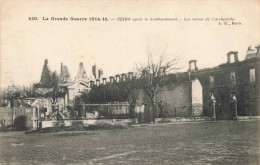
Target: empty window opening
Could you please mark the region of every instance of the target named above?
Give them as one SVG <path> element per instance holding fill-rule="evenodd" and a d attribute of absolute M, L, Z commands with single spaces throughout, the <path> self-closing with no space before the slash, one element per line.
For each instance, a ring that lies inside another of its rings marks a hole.
<path fill-rule="evenodd" d="M 212 75 L 209 77 L 210 87 L 212 87 L 214 86 L 214 77 Z"/>
<path fill-rule="evenodd" d="M 235 72 L 231 72 L 230 76 L 231 82 L 231 84 L 235 85 L 236 83 L 236 77 Z"/>
<path fill-rule="evenodd" d="M 250 82 L 255 82 L 255 69 L 253 68 L 254 69 L 250 69 Z"/>
<path fill-rule="evenodd" d="M 230 55 L 230 63 L 236 62 L 235 61 L 235 55 Z"/>
<path fill-rule="evenodd" d="M 193 62 L 189 65 L 191 65 L 191 70 L 195 70 L 195 63 Z"/>

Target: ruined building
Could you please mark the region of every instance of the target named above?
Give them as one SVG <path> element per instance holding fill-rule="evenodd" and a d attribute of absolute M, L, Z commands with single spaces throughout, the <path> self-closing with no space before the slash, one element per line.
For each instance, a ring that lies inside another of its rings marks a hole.
<path fill-rule="evenodd" d="M 238 116 L 260 116 L 259 99 L 259 85 L 260 79 L 259 75 L 260 51 L 260 44 L 255 49 L 249 48 L 247 54 L 246 59 L 242 61 L 238 61 L 238 52 L 232 51 L 227 53 L 227 62 L 212 68 L 198 69 L 197 62 L 196 60 L 189 61 L 189 68 L 187 72 L 166 75 L 167 82 L 160 89 L 156 96 L 157 105 L 161 100 L 163 103 L 163 112 L 169 117 L 179 117 L 202 116 L 214 117 L 218 120 L 225 119 L 233 119 Z M 139 90 L 137 96 L 137 106 L 141 106 L 142 103 L 148 102 L 148 98 L 143 90 Z M 159 117 L 161 112 L 158 109 L 154 117 Z"/>
<path fill-rule="evenodd" d="M 153 117 L 158 117 L 162 116 L 171 117 L 184 117 L 201 116 L 212 117 L 217 120 L 238 118 L 236 116 L 260 116 L 259 99 L 259 85 L 260 79 L 259 75 L 260 51 L 260 44 L 254 48 L 250 47 L 249 46 L 245 60 L 239 61 L 238 58 L 238 52 L 234 51 L 231 51 L 226 54 L 227 62 L 211 68 L 198 69 L 199 67 L 196 60 L 189 60 L 189 68 L 186 72 L 164 75 L 164 82 L 160 87 L 159 91 L 156 95 L 156 103 L 157 109 Z M 92 66 L 92 74 L 88 77 L 84 68 L 83 63 L 80 63 L 78 73 L 75 80 L 71 81 L 67 67 L 61 63 L 61 74 L 62 86 L 65 90 L 64 101 L 64 105 L 70 104 L 76 96 L 80 96 L 81 92 L 91 90 L 91 86 L 96 85 L 105 84 L 107 83 L 106 79 L 103 75 L 102 69 L 97 69 L 96 65 Z M 135 109 L 149 102 L 147 94 L 141 89 L 135 91 L 136 99 Z M 45 61 L 42 73 L 39 90 L 42 84 L 47 83 L 48 78 L 53 75 L 48 67 L 48 61 Z M 125 81 L 133 76 L 133 72 L 109 77 L 109 83 L 115 83 Z M 149 110 L 149 106 L 147 106 L 144 112 L 144 116 L 150 118 L 151 114 Z M 158 107 L 164 105 L 163 106 L 162 110 Z"/>

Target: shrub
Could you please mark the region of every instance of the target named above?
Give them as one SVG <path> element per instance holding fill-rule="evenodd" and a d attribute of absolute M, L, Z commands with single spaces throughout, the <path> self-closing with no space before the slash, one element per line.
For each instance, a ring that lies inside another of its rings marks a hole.
<path fill-rule="evenodd" d="M 125 124 L 119 124 L 118 122 L 118 124 L 102 123 L 98 123 L 94 125 L 89 125 L 89 126 L 84 128 L 87 130 L 103 130 L 118 129 L 125 129 L 129 128 L 129 126 Z"/>
<path fill-rule="evenodd" d="M 131 126 L 127 124 L 115 123 L 117 124 L 103 123 L 98 123 L 94 125 L 85 126 L 82 121 L 73 121 L 72 126 L 70 126 L 58 125 L 58 124 L 53 127 L 41 128 L 43 129 L 37 130 L 31 130 L 24 132 L 27 134 L 36 133 L 46 133 L 55 132 L 72 131 L 78 131 L 95 130 L 103 130 L 120 129 L 126 129 L 130 127 Z"/>

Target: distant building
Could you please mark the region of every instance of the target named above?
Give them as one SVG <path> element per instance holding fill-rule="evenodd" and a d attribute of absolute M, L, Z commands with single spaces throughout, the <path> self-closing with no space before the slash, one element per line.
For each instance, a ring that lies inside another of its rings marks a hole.
<path fill-rule="evenodd" d="M 55 95 L 56 95 L 56 105 L 52 104 L 54 103 L 53 99 L 54 91 L 54 84 L 56 80 L 58 84 L 59 78 L 56 72 L 51 71 L 48 63 L 48 59 L 45 59 L 42 71 L 40 82 L 36 84 L 34 84 L 35 94 L 35 99 L 33 103 L 32 102 L 32 106 L 37 107 L 40 114 L 40 115 L 44 114 L 44 116 L 54 113 L 54 107 L 56 108 L 55 109 L 60 111 L 64 110 L 66 106 L 66 102 L 65 98 L 66 92 L 64 89 L 60 89 Z M 63 70 L 60 76 L 60 80 L 63 81 L 68 81 L 70 78 L 68 71 L 66 66 L 61 65 L 61 70 Z M 66 74 L 64 73 L 67 72 Z"/>
<path fill-rule="evenodd" d="M 84 67 L 83 62 L 80 62 L 79 64 L 79 68 L 77 74 L 77 75 L 74 80 L 74 81 L 63 82 L 62 85 L 63 87 L 67 89 L 67 93 L 65 97 L 66 103 L 72 104 L 72 101 L 76 98 L 74 97 L 80 96 L 82 92 L 89 92 L 90 88 L 90 82 L 89 84 L 90 79 L 87 76 L 87 74 Z"/>
<path fill-rule="evenodd" d="M 79 65 L 79 67 L 77 75 L 75 79 L 78 80 L 85 80 L 87 77 L 87 75 L 83 65 L 83 62 L 80 62 Z"/>
<path fill-rule="evenodd" d="M 58 75 L 54 72 L 51 71 L 49 66 L 48 64 L 48 60 L 46 59 L 43 66 L 40 82 L 38 84 L 34 84 L 35 91 L 36 97 L 32 105 L 38 108 L 41 115 L 45 116 L 45 117 L 49 115 L 51 118 L 51 116 L 56 117 L 56 115 L 51 115 L 54 114 L 58 111 L 62 117 L 62 112 L 66 111 L 66 107 L 73 104 L 73 100 L 83 92 L 89 92 L 90 89 L 89 84 L 89 79 L 87 78 L 85 70 L 82 61 L 79 65 L 79 68 L 78 73 L 75 79 L 72 82 L 67 66 L 62 63 L 61 63 L 59 79 L 58 80 Z M 56 104 L 54 105 L 53 97 L 54 93 L 54 87 L 53 85 L 56 80 L 58 84 L 59 85 L 55 88 L 59 88 L 58 92 L 55 94 L 57 97 Z"/>

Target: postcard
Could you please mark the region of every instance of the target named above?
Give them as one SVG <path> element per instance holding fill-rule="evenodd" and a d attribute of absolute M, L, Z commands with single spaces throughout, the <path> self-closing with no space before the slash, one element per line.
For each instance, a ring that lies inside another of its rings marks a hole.
<path fill-rule="evenodd" d="M 260 0 L 220 0 L 185 0 L 181 1 L 173 0 L 158 1 L 154 0 L 76 0 L 72 1 L 66 0 L 1 0 L 0 49 L 0 162 L 4 164 L 204 164 L 259 164 L 259 151 L 260 90 L 259 86 L 260 40 Z"/>

